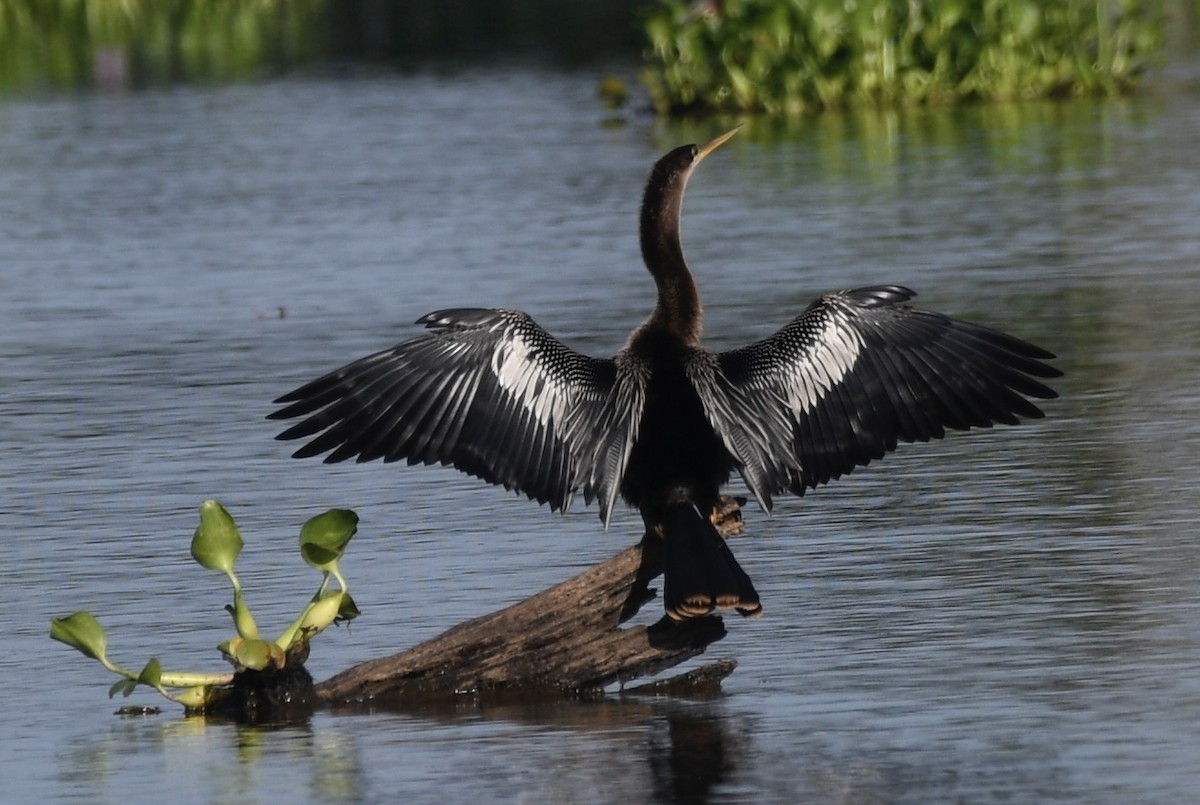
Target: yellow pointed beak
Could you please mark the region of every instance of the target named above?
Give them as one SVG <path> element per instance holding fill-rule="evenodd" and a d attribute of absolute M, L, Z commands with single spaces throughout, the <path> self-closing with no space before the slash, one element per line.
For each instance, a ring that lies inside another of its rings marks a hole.
<path fill-rule="evenodd" d="M 698 163 L 735 135 L 741 129 L 743 124 L 739 124 L 738 126 L 714 139 L 702 147 L 698 150 L 693 164 Z"/>

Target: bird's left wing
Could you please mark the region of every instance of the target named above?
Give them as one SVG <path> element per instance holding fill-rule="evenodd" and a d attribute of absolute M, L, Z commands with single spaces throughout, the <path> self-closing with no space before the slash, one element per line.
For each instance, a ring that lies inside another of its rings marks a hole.
<path fill-rule="evenodd" d="M 1041 361 L 1055 356 L 1029 343 L 991 329 L 907 306 L 914 292 L 899 286 L 875 286 L 825 295 L 775 334 L 743 348 L 719 354 L 697 352 L 687 369 L 712 424 L 735 459 L 742 476 L 765 509 L 770 509 L 772 494 L 787 490 L 800 494 L 895 450 L 897 443 L 942 438 L 945 430 L 1017 423 L 1018 417 L 1037 418 L 1043 414 L 1028 398 L 1052 398 L 1057 394 L 1036 379 L 1060 376 L 1059 371 Z"/>
<path fill-rule="evenodd" d="M 406 459 L 408 463 L 445 464 L 564 511 L 579 488 L 589 502 L 598 497 L 607 523 L 636 432 L 644 394 L 636 378 L 628 378 L 613 360 L 592 358 L 569 349 L 522 312 L 502 310 L 458 309 L 433 312 L 417 321 L 433 331 L 351 363 L 275 400 L 286 406 L 270 415 L 272 419 L 306 418 L 277 437 L 286 440 L 315 437 L 293 454 L 299 458 L 327 453 L 326 462 Z"/>

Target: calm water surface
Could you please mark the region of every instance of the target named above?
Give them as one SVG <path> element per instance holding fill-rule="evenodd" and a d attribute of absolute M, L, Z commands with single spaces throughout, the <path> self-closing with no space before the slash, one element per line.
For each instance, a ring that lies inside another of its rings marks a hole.
<path fill-rule="evenodd" d="M 0 756 L 6 799 L 216 802 L 320 801 L 679 802 L 1181 802 L 1200 790 L 1200 553 L 1195 538 L 1200 452 L 1200 155 L 1200 97 L 1193 89 L 1117 104 L 1082 103 L 868 117 L 826 116 L 789 132 L 752 124 L 696 174 L 684 213 L 686 246 L 708 304 L 708 344 L 721 349 L 773 331 L 823 290 L 886 281 L 915 286 L 924 304 L 1011 330 L 1058 352 L 1066 375 L 1045 421 L 914 447 L 766 516 L 754 509 L 736 551 L 763 594 L 765 618 L 740 622 L 707 654 L 741 663 L 716 700 L 633 699 L 358 716 L 319 715 L 303 728 L 253 729 L 185 719 L 169 706 L 159 717 L 116 718 L 105 672 L 47 637 L 49 618 L 88 608 L 108 626 L 111 656 L 134 667 L 156 654 L 168 667 L 220 669 L 214 645 L 228 635 L 223 580 L 192 565 L 187 552 L 200 500 L 218 497 L 239 520 L 248 543 L 239 567 L 260 625 L 282 629 L 317 583 L 293 552 L 300 522 L 331 505 L 357 508 L 363 524 L 344 566 L 364 618 L 319 640 L 310 667 L 321 678 L 527 596 L 611 555 L 639 537 L 638 517 L 624 513 L 605 534 L 591 509 L 560 517 L 448 470 L 293 462 L 265 418 L 274 397 L 323 371 L 415 333 L 409 322 L 438 306 L 520 306 L 579 350 L 610 354 L 651 306 L 652 283 L 639 264 L 634 227 L 643 177 L 661 151 L 718 133 L 720 125 L 675 128 L 634 117 L 614 127 L 595 106 L 590 77 L 513 72 L 301 80 L 250 86 L 0 102 L 0 495 L 4 711 Z"/>

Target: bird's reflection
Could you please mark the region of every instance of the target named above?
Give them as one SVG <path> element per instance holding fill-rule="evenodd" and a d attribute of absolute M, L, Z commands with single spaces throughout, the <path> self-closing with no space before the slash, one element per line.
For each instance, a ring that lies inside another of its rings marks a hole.
<path fill-rule="evenodd" d="M 708 803 L 715 789 L 732 779 L 738 771 L 737 758 L 745 755 L 744 736 L 752 732 L 725 711 L 721 693 L 694 698 L 676 696 L 606 695 L 589 698 L 518 697 L 478 701 L 472 705 L 460 698 L 405 705 L 397 711 L 442 724 L 482 718 L 488 721 L 502 721 L 528 727 L 571 730 L 581 733 L 624 733 L 630 730 L 643 732 L 645 760 L 655 802 Z M 622 743 L 623 754 L 638 744 Z"/>
<path fill-rule="evenodd" d="M 622 777 L 609 794 L 636 789 L 650 802 L 706 803 L 715 798 L 715 792 L 739 773 L 738 758 L 747 756 L 744 736 L 753 732 L 726 711 L 721 694 L 699 698 L 619 694 L 581 698 L 538 696 L 475 700 L 463 696 L 388 708 L 368 704 L 289 726 L 248 726 L 221 719 L 159 717 L 122 721 L 98 740 L 77 746 L 63 772 L 78 783 L 105 790 L 121 787 L 121 769 L 133 767 L 164 752 L 184 754 L 204 767 L 221 772 L 209 782 L 217 796 L 234 789 L 251 790 L 279 772 L 279 763 L 292 768 L 288 774 L 311 787 L 339 795 L 360 793 L 372 786 L 372 778 L 389 773 L 371 760 L 378 739 L 387 735 L 442 732 L 448 727 L 454 735 L 451 745 L 478 738 L 477 748 L 491 747 L 502 753 L 510 752 L 512 735 L 508 729 L 503 744 L 496 744 L 496 731 L 483 725 L 514 726 L 518 735 L 559 735 L 573 732 L 590 746 L 588 780 Z M 367 735 L 359 731 L 366 722 L 374 724 Z M 570 795 L 577 780 L 561 792 Z M 557 756 L 553 752 L 546 760 L 553 765 Z"/>
<path fill-rule="evenodd" d="M 714 790 L 722 783 L 729 781 L 737 770 L 736 759 L 740 754 L 734 744 L 737 739 L 729 728 L 728 720 L 708 708 L 695 708 L 675 706 L 661 706 L 662 715 L 650 725 L 647 755 L 654 789 L 654 799 L 659 802 L 702 803 L 711 801 Z"/>

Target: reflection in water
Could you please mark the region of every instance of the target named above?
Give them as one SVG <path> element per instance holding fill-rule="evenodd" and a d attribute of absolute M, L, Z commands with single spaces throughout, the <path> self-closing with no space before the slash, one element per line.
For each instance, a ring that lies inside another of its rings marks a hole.
<path fill-rule="evenodd" d="M 736 746 L 729 721 L 704 711 L 693 712 L 685 706 L 668 706 L 648 727 L 648 758 L 656 802 L 703 803 L 720 799 L 714 795 L 716 787 L 733 779 L 737 769 L 737 758 L 746 748 Z"/>
<path fill-rule="evenodd" d="M 577 767 L 595 766 L 586 778 L 604 781 L 604 767 L 620 756 L 632 779 L 623 784 L 609 783 L 609 793 L 634 801 L 701 803 L 720 800 L 719 789 L 737 781 L 738 758 L 746 754 L 748 726 L 722 712 L 719 702 L 605 697 L 606 699 L 514 702 L 494 706 L 452 701 L 418 708 L 419 714 L 404 716 L 397 710 L 373 711 L 377 722 L 387 711 L 403 718 L 408 733 L 447 732 L 464 737 L 484 724 L 496 725 L 495 735 L 512 749 L 507 772 L 515 776 L 523 801 L 553 802 L 552 789 L 577 800 L 569 781 L 551 789 L 521 781 L 523 770 L 560 762 L 559 751 L 552 743 L 541 748 L 521 736 L 567 731 L 596 740 L 591 756 L 571 759 Z M 205 799 L 214 802 L 243 802 L 254 792 L 270 792 L 271 802 L 287 796 L 337 802 L 362 801 L 372 791 L 373 764 L 380 761 L 369 730 L 361 735 L 342 728 L 357 717 L 345 712 L 335 716 L 317 716 L 314 724 L 258 728 L 215 719 L 169 717 L 124 719 L 108 732 L 81 740 L 62 758 L 60 781 L 73 790 L 89 790 L 102 798 L 136 789 L 129 767 L 155 763 L 184 764 L 201 775 Z M 400 753 L 392 762 L 420 763 L 417 754 Z M 401 788 L 391 793 L 410 797 L 420 792 Z M 483 770 L 464 767 L 458 773 L 469 777 Z M 486 788 L 492 782 L 482 777 L 479 782 Z"/>
<path fill-rule="evenodd" d="M 577 731 L 613 734 L 614 751 L 623 751 L 636 758 L 643 755 L 649 787 L 641 793 L 649 801 L 703 803 L 717 799 L 716 792 L 719 787 L 734 780 L 738 771 L 737 758 L 746 751 L 738 735 L 748 731 L 746 727 L 722 712 L 720 700 L 700 701 L 631 697 L 585 701 L 537 702 L 500 708 L 486 707 L 481 712 L 489 719 L 500 718 L 527 725 L 566 727 Z"/>
<path fill-rule="evenodd" d="M 309 792 L 317 792 L 321 801 L 349 802 L 361 800 L 363 784 L 354 738 L 336 730 L 315 731 L 303 724 L 284 727 L 253 727 L 199 718 L 164 717 L 123 719 L 106 733 L 80 740 L 63 757 L 61 779 L 71 790 L 86 790 L 103 799 L 121 795 L 147 795 L 146 784 L 160 785 L 153 777 L 144 781 L 129 773 L 130 767 L 177 766 L 187 770 L 174 793 L 184 801 L 198 795 L 211 802 L 243 802 L 259 800 L 255 792 L 271 792 L 271 798 L 291 796 L 307 801 Z"/>

